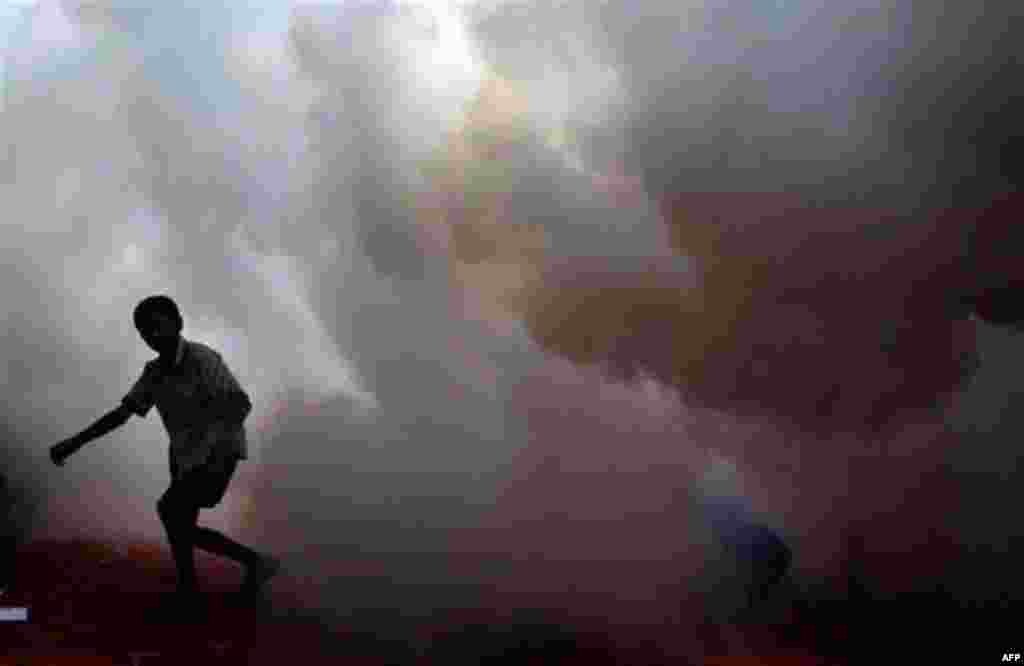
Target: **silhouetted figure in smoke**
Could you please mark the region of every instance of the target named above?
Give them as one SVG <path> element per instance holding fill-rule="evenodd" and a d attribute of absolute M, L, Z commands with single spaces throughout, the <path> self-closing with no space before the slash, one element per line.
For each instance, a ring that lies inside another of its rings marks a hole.
<path fill-rule="evenodd" d="M 743 588 L 743 600 L 738 615 L 742 616 L 758 610 L 761 605 L 780 591 L 789 572 L 792 559 L 792 551 L 777 531 L 757 520 L 738 497 L 713 496 L 704 499 L 705 509 L 715 535 L 724 548 L 729 560 L 736 565 L 736 573 Z"/>
<path fill-rule="evenodd" d="M 212 508 L 221 501 L 239 461 L 248 457 L 244 421 L 252 408 L 250 400 L 216 350 L 182 337 L 183 320 L 176 303 L 165 295 L 146 297 L 134 310 L 134 324 L 146 344 L 161 356 L 147 363 L 140 378 L 117 407 L 81 433 L 52 447 L 51 458 L 58 466 L 85 444 L 123 425 L 133 413 L 143 418 L 155 404 L 170 438 L 169 458 L 172 482 L 157 504 L 158 514 L 165 527 L 177 570 L 178 584 L 167 610 L 194 614 L 203 608 L 194 562 L 194 547 L 235 560 L 245 567 L 246 575 L 239 593 L 239 600 L 254 600 L 262 587 L 281 567 L 275 558 L 259 554 L 217 532 L 196 524 L 200 508 Z"/>
<path fill-rule="evenodd" d="M 751 575 L 746 598 L 748 607 L 752 607 L 760 601 L 769 597 L 781 584 L 789 572 L 792 559 L 792 551 L 775 530 L 763 525 L 748 525 L 743 528 L 740 539 L 737 545 L 743 561 L 749 566 Z"/>

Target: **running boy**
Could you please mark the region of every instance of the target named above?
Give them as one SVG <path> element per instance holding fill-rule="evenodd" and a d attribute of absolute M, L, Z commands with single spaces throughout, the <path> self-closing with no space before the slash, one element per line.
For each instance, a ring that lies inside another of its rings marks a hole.
<path fill-rule="evenodd" d="M 222 499 L 239 460 L 247 458 L 246 434 L 243 424 L 253 405 L 216 350 L 182 337 L 183 319 L 175 302 L 165 294 L 145 298 L 134 310 L 134 324 L 142 340 L 160 356 L 146 363 L 142 375 L 117 407 L 80 433 L 51 447 L 50 456 L 55 465 L 63 465 L 66 459 L 83 446 L 125 424 L 132 413 L 144 418 L 155 404 L 170 439 L 169 458 L 172 484 L 157 502 L 157 511 L 165 528 L 177 571 L 177 588 L 172 608 L 191 611 L 203 609 L 194 563 L 194 547 L 235 560 L 245 567 L 246 573 L 240 592 L 243 597 L 253 597 L 281 566 L 276 559 L 258 553 L 213 530 L 196 525 L 200 508 L 214 508 Z"/>

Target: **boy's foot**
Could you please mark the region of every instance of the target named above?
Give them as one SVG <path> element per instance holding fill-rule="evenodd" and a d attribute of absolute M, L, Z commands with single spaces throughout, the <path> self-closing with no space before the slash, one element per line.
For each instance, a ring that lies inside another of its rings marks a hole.
<path fill-rule="evenodd" d="M 264 556 L 258 564 L 247 567 L 245 577 L 239 591 L 239 595 L 244 598 L 258 597 L 261 593 L 265 584 L 275 575 L 281 570 L 281 562 L 276 558 L 269 556 Z"/>

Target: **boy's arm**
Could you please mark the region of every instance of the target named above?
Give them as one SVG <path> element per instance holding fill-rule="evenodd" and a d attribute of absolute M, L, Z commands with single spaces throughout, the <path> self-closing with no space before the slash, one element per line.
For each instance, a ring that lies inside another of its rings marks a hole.
<path fill-rule="evenodd" d="M 130 408 L 123 404 L 110 411 L 84 430 L 70 438 L 64 440 L 51 448 L 51 458 L 55 464 L 61 465 L 65 459 L 89 443 L 124 425 L 129 419 L 132 412 Z"/>

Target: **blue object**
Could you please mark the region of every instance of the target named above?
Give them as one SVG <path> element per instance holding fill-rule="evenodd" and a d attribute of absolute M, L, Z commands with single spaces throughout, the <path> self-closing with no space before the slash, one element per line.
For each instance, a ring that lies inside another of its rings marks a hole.
<path fill-rule="evenodd" d="M 740 498 L 727 497 L 708 500 L 705 506 L 711 527 L 720 540 L 736 557 L 742 566 L 748 567 L 753 570 L 755 577 L 767 582 L 771 582 L 785 575 L 789 568 L 792 558 L 792 551 L 776 530 L 757 521 Z"/>

